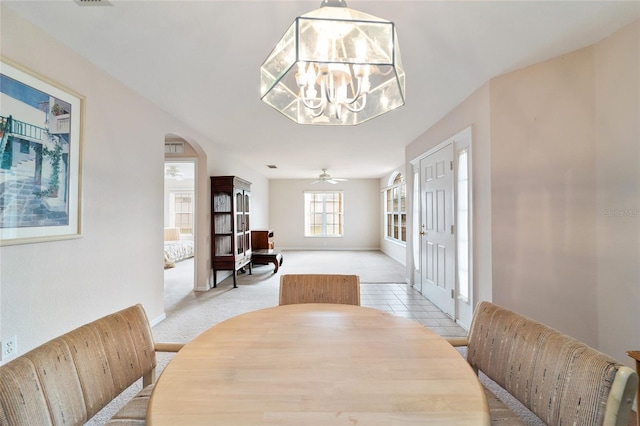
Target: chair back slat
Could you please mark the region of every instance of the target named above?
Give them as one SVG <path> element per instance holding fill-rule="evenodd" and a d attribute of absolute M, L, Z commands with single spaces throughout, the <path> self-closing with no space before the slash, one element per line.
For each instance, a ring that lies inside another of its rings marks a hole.
<path fill-rule="evenodd" d="M 360 299 L 359 276 L 355 275 L 313 274 L 286 274 L 281 276 L 280 282 L 279 305 L 306 303 L 333 303 L 355 305 L 360 305 Z"/>

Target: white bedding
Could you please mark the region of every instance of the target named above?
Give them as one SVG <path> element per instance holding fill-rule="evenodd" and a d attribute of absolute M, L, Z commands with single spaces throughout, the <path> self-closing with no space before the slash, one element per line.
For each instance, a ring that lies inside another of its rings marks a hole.
<path fill-rule="evenodd" d="M 191 240 L 180 240 L 176 241 L 164 241 L 164 260 L 165 268 L 170 268 L 175 266 L 175 263 L 194 256 L 194 242 Z"/>

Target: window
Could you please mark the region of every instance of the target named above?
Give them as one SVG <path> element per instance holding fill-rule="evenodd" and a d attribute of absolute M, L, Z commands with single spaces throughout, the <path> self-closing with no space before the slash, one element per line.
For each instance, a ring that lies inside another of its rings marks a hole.
<path fill-rule="evenodd" d="M 341 237 L 343 234 L 343 192 L 309 192 L 304 192 L 305 212 L 305 237 Z"/>
<path fill-rule="evenodd" d="M 470 270 L 469 266 L 470 254 L 470 242 L 469 223 L 470 219 L 469 208 L 469 200 L 470 196 L 469 189 L 469 179 L 468 172 L 469 168 L 468 161 L 468 148 L 463 148 L 458 153 L 457 193 L 456 225 L 457 227 L 457 254 L 459 297 L 465 300 L 469 300 L 470 279 L 469 274 Z"/>
<path fill-rule="evenodd" d="M 420 228 L 420 211 L 419 206 L 420 194 L 419 167 L 414 167 L 413 194 L 413 229 L 416 233 Z M 413 247 L 413 251 L 414 267 L 417 272 L 420 268 L 420 245 L 418 240 L 414 240 Z"/>
<path fill-rule="evenodd" d="M 170 226 L 179 228 L 182 235 L 193 235 L 193 191 L 177 191 L 175 192 L 171 192 L 170 197 Z"/>
<path fill-rule="evenodd" d="M 385 190 L 385 212 L 386 234 L 386 238 L 400 242 L 406 243 L 406 222 L 407 218 L 406 209 L 406 185 L 403 177 L 401 173 L 397 173 L 394 178 L 390 187 Z"/>

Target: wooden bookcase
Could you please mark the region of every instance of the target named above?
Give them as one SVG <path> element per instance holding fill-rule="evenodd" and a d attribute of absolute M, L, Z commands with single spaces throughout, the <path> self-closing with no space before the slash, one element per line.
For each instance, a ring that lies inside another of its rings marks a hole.
<path fill-rule="evenodd" d="M 211 217 L 212 262 L 214 286 L 217 287 L 217 271 L 222 270 L 233 271 L 233 277 L 234 287 L 237 287 L 236 278 L 236 272 L 248 265 L 251 270 L 250 196 L 250 187 L 251 183 L 236 176 L 212 176 L 211 181 Z"/>

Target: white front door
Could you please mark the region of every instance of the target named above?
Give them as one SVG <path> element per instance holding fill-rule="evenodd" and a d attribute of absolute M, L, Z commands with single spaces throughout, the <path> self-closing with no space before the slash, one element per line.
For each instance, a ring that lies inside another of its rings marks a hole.
<path fill-rule="evenodd" d="M 423 294 L 445 313 L 455 319 L 455 237 L 453 232 L 454 214 L 453 208 L 454 186 L 453 159 L 453 143 L 449 143 L 437 151 L 420 160 L 420 176 L 421 226 L 420 230 L 421 240 L 421 287 Z"/>

